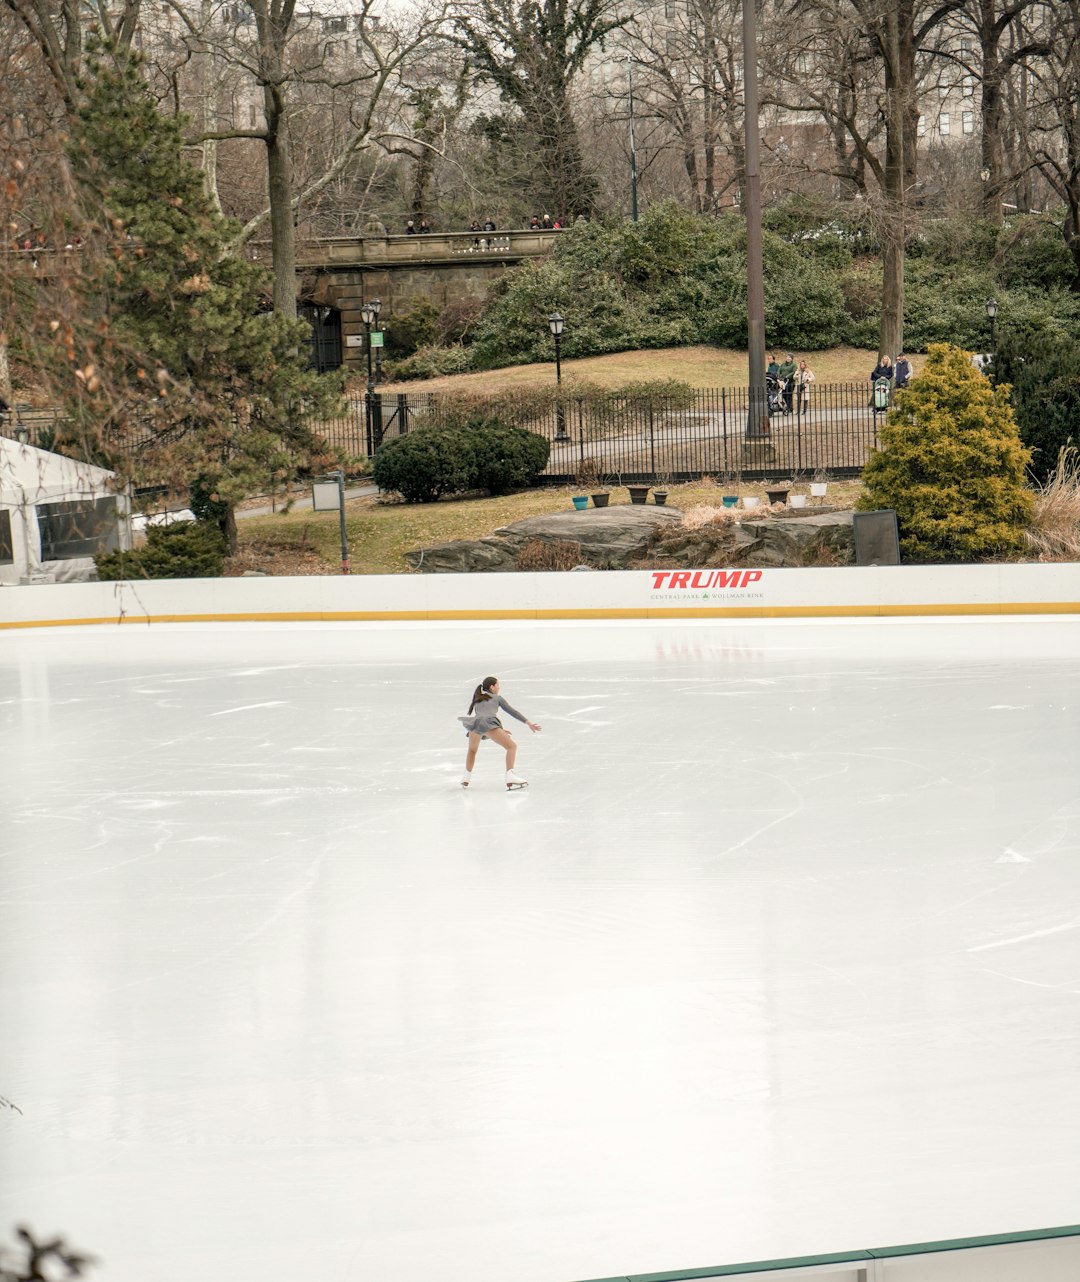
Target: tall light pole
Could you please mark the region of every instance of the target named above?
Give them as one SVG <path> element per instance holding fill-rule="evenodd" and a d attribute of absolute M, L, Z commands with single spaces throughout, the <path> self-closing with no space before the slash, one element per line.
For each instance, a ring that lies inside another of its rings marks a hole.
<path fill-rule="evenodd" d="M 632 220 L 636 223 L 638 219 L 638 202 L 634 110 L 632 74 L 632 67 L 633 59 L 631 54 L 626 54 L 627 70 L 630 162 L 631 168 L 631 186 Z"/>
<path fill-rule="evenodd" d="M 557 427 L 555 442 L 560 444 L 567 443 L 570 439 L 566 430 L 563 406 L 559 392 L 561 388 L 561 338 L 565 325 L 564 317 L 557 313 L 553 313 L 548 318 L 548 322 L 554 341 L 557 393 L 556 415 Z"/>
<path fill-rule="evenodd" d="M 365 418 L 367 453 L 370 458 L 373 454 L 376 446 L 374 438 L 374 377 L 372 343 L 372 331 L 381 309 L 380 299 L 373 299 L 362 304 L 360 311 L 366 331 L 367 375 L 367 385 L 365 399 Z"/>
<path fill-rule="evenodd" d="M 745 115 L 744 130 L 745 171 L 743 209 L 747 232 L 747 297 L 749 389 L 746 437 L 761 440 L 769 435 L 767 400 L 765 382 L 765 333 L 763 279 L 763 249 L 761 215 L 759 111 L 757 73 L 755 0 L 743 0 L 743 25 L 742 44 Z"/>

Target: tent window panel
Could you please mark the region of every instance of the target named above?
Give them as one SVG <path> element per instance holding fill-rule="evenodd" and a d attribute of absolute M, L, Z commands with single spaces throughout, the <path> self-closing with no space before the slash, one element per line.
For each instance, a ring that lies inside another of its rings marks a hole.
<path fill-rule="evenodd" d="M 0 564 L 14 564 L 14 555 L 10 510 L 0 510 Z"/>
<path fill-rule="evenodd" d="M 41 504 L 36 508 L 41 546 L 41 558 L 43 562 L 90 556 L 115 550 L 119 547 L 119 521 L 116 497 L 106 497 L 101 499 Z"/>

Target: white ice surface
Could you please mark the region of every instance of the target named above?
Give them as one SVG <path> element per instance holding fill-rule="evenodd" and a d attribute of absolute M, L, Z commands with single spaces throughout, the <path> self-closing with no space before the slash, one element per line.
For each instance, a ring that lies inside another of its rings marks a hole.
<path fill-rule="evenodd" d="M 0 1241 L 22 1220 L 101 1256 L 101 1282 L 551 1282 L 1074 1223 L 1080 1179 L 1080 620 L 964 622 L 99 628 L 0 635 L 0 693 L 4 754 L 0 797 L 0 1093 L 22 1111 L 0 1108 Z M 498 750 L 484 744 L 471 792 L 457 788 L 465 740 L 456 721 L 474 683 L 490 672 L 543 733 L 517 728 L 528 793 L 505 793 Z"/>

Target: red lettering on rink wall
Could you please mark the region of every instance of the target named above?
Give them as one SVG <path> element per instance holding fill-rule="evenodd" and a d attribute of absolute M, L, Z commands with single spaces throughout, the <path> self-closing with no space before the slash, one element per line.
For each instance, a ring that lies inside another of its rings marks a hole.
<path fill-rule="evenodd" d="M 652 572 L 652 590 L 694 589 L 698 590 L 723 588 L 734 589 L 744 589 L 762 579 L 764 571 L 748 569 L 725 570 L 674 571 L 668 570 Z"/>

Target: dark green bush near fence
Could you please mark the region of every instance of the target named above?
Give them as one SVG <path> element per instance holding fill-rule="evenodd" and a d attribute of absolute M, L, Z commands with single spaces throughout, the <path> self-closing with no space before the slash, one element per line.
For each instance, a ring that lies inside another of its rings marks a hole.
<path fill-rule="evenodd" d="M 483 489 L 496 496 L 533 485 L 547 463 L 551 444 L 544 437 L 487 415 L 457 416 L 438 425 L 424 427 L 382 444 L 375 457 L 372 477 L 381 490 L 400 494 L 407 502 L 432 502 L 451 494 Z"/>
<path fill-rule="evenodd" d="M 492 495 L 501 495 L 533 485 L 547 463 L 550 451 L 550 442 L 536 433 L 495 420 L 480 420 L 470 423 L 467 429 L 472 461 L 472 483 L 469 488 L 484 488 Z"/>
<path fill-rule="evenodd" d="M 1027 334 L 1007 334 L 999 348 L 993 368 L 994 381 L 1011 385 L 1011 401 L 1024 445 L 1032 450 L 1031 473 L 1041 483 L 1045 483 L 1056 466 L 1061 449 L 1080 440 L 1080 340 L 1060 337 L 1048 343 L 1045 334 L 1036 332 Z"/>
<path fill-rule="evenodd" d="M 373 465 L 373 478 L 379 489 L 400 494 L 406 502 L 434 502 L 445 495 L 470 489 L 473 473 L 470 444 L 464 431 L 456 426 L 440 426 L 421 427 L 406 435 L 383 443 L 376 452 Z"/>
<path fill-rule="evenodd" d="M 225 539 L 219 530 L 211 524 L 200 522 L 182 522 L 164 527 L 147 527 L 145 546 L 128 551 L 120 550 L 94 558 L 99 578 L 104 581 L 148 579 L 171 579 L 220 577 L 223 571 L 226 548 Z"/>

